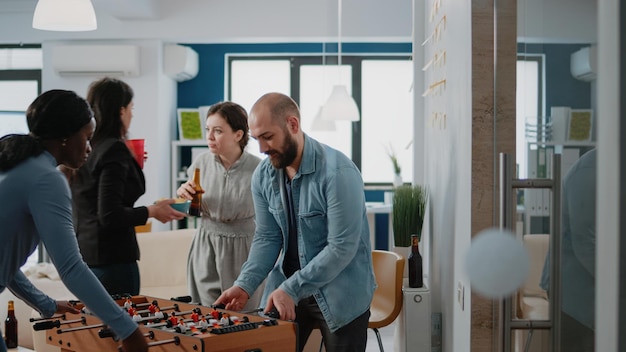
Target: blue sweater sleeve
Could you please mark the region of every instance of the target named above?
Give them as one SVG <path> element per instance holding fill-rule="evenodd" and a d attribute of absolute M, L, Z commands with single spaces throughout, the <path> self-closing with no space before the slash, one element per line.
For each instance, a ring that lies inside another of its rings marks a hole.
<path fill-rule="evenodd" d="M 60 275 L 63 282 L 70 291 L 77 297 L 97 316 L 106 324 L 110 326 L 120 339 L 125 339 L 137 328 L 137 324 L 111 298 L 95 276 L 83 261 L 81 257 L 73 227 L 70 192 L 67 182 L 62 174 L 56 170 L 50 174 L 41 176 L 29 196 L 28 206 L 38 233 Z"/>

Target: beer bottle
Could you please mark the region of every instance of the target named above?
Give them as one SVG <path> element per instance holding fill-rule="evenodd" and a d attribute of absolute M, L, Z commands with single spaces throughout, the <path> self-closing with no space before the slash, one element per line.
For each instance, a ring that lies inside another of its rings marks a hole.
<path fill-rule="evenodd" d="M 417 235 L 411 235 L 411 252 L 408 258 L 408 275 L 409 287 L 416 288 L 423 287 L 423 268 L 422 257 L 419 251 L 419 246 L 418 248 L 419 241 Z"/>
<path fill-rule="evenodd" d="M 5 341 L 7 348 L 18 348 L 18 331 L 17 320 L 15 316 L 14 305 L 14 301 L 10 300 L 8 302 L 8 312 L 7 317 L 5 321 Z"/>
<path fill-rule="evenodd" d="M 189 211 L 189 215 L 199 217 L 202 215 L 201 207 L 201 203 L 202 195 L 204 192 L 200 184 L 200 168 L 195 168 L 194 172 L 193 181 L 195 185 L 194 189 L 196 193 L 193 195 L 190 206 Z"/>

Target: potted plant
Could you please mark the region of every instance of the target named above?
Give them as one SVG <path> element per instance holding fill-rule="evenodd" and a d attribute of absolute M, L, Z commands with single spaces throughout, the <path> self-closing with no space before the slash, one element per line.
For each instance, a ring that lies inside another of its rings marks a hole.
<path fill-rule="evenodd" d="M 392 164 L 394 173 L 394 179 L 393 183 L 394 187 L 397 187 L 402 185 L 403 184 L 401 174 L 401 167 L 395 152 L 391 146 L 389 146 L 387 152 L 388 155 Z"/>
<path fill-rule="evenodd" d="M 425 187 L 420 185 L 404 185 L 395 188 L 392 205 L 392 214 L 394 243 L 396 247 L 409 247 L 411 244 L 411 235 L 414 234 L 418 235 L 418 240 L 421 241 L 421 237 L 426 205 L 428 196 Z"/>

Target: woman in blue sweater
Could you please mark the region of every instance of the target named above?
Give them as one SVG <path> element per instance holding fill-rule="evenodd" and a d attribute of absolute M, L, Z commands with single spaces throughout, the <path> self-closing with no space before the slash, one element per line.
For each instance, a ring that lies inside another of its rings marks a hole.
<path fill-rule="evenodd" d="M 45 246 L 65 286 L 106 324 L 110 326 L 121 340 L 126 351 L 147 351 L 146 341 L 136 324 L 111 298 L 81 258 L 72 223 L 72 211 L 70 193 L 66 178 L 56 167 L 61 164 L 71 168 L 78 168 L 84 163 L 91 150 L 90 142 L 95 128 L 95 120 L 87 102 L 72 91 L 52 90 L 41 94 L 28 108 L 26 116 L 30 133 L 26 135 L 9 135 L 0 139 L 0 198 L 2 202 L 0 217 L 0 293 L 6 288 L 40 312 L 44 316 L 50 316 L 57 312 L 78 312 L 73 306 L 65 301 L 55 301 L 36 288 L 19 269 L 41 241 Z M 7 351 L 3 339 L 0 343 L 0 352 Z"/>

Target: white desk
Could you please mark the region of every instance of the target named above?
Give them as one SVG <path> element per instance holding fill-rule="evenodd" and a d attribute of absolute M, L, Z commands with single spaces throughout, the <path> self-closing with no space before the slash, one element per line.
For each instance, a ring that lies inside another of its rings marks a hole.
<path fill-rule="evenodd" d="M 390 203 L 376 202 L 366 202 L 366 210 L 369 226 L 370 238 L 372 249 L 375 249 L 376 234 L 375 231 L 375 214 L 389 214 L 388 244 L 389 249 L 393 248 L 392 223 L 392 215 L 391 217 L 392 206 Z"/>

